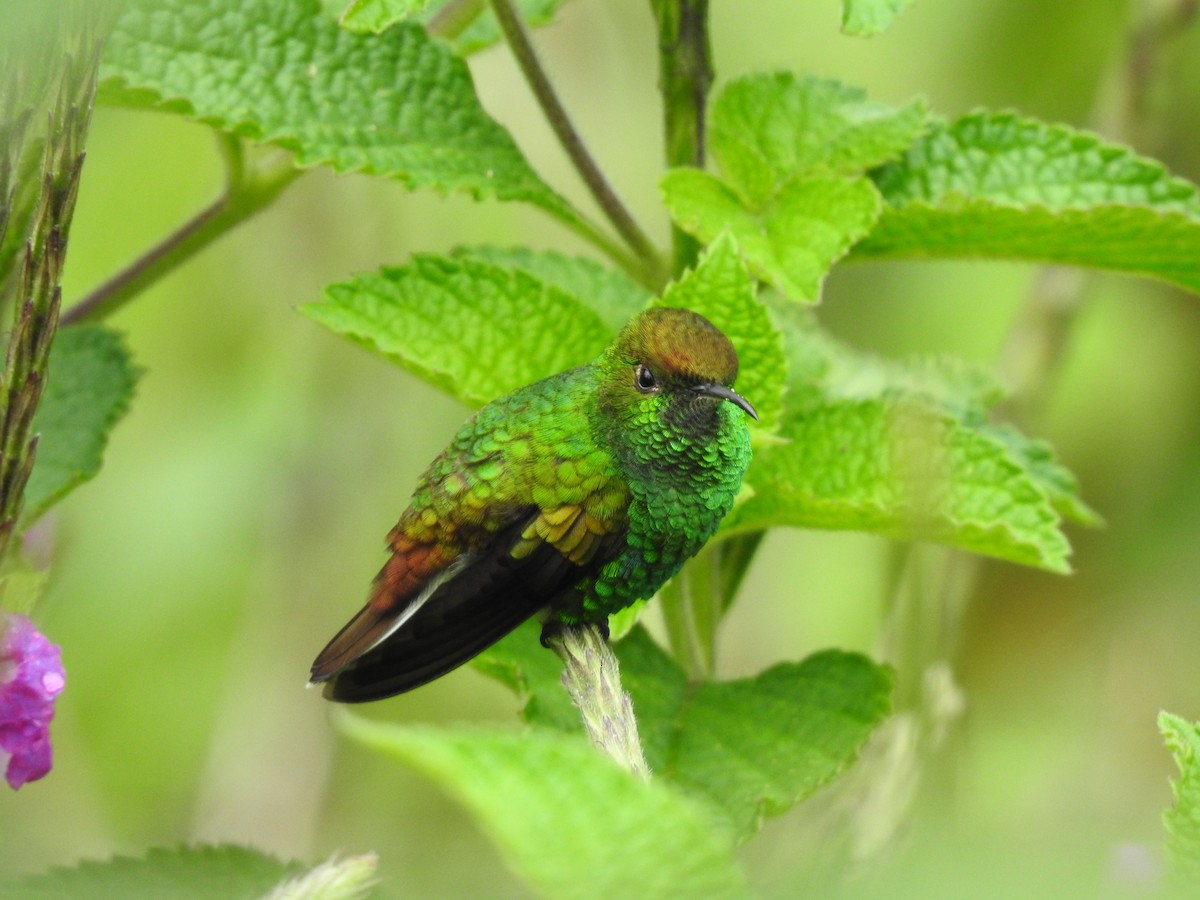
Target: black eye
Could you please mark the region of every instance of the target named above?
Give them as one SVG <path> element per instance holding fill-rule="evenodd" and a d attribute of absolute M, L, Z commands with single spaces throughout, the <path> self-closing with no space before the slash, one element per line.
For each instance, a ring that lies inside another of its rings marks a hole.
<path fill-rule="evenodd" d="M 635 370 L 635 381 L 637 389 L 644 393 L 649 393 L 657 390 L 658 386 L 657 380 L 651 370 L 643 364 L 639 364 Z"/>

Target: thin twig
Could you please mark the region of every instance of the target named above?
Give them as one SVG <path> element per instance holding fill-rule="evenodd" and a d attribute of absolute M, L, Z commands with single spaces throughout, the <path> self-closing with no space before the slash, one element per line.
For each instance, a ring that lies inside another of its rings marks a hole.
<path fill-rule="evenodd" d="M 519 66 L 561 145 L 604 213 L 641 262 L 643 268 L 653 273 L 662 273 L 663 265 L 656 248 L 622 202 L 599 168 L 567 114 L 537 56 L 525 26 L 511 0 L 491 0 L 492 9 Z"/>
<path fill-rule="evenodd" d="M 70 308 L 62 317 L 63 324 L 102 318 L 112 314 L 148 287 L 191 258 L 215 240 L 274 201 L 283 190 L 302 174 L 287 156 L 281 155 L 272 162 L 241 173 L 241 155 L 230 155 L 228 144 L 224 144 L 223 149 L 229 175 L 229 183 L 220 197 L 155 246 Z"/>

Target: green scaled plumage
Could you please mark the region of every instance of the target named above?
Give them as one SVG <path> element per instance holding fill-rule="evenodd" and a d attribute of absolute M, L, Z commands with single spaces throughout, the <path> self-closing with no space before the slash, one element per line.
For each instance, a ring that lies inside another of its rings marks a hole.
<path fill-rule="evenodd" d="M 739 363 L 731 342 L 705 318 L 685 310 L 655 308 L 635 316 L 598 360 L 516 390 L 488 404 L 469 420 L 420 478 L 411 503 L 388 537 L 392 556 L 375 580 L 369 602 L 324 649 L 312 666 L 312 682 L 326 682 L 325 696 L 345 703 L 376 699 L 417 687 L 465 662 L 535 614 L 544 612 L 547 624 L 604 621 L 608 615 L 656 592 L 713 534 L 732 505 L 751 456 L 745 414 L 756 415 L 751 404 L 732 390 Z"/>

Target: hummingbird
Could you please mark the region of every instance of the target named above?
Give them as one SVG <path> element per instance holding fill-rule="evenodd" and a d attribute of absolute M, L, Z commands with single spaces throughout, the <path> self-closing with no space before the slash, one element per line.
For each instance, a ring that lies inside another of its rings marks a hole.
<path fill-rule="evenodd" d="M 391 556 L 372 583 L 367 603 L 320 652 L 311 668 L 311 683 L 324 683 L 324 697 L 339 702 L 366 702 L 412 690 L 463 664 L 535 615 L 543 616 L 543 644 L 554 629 L 583 623 L 607 624 L 607 616 L 653 594 L 712 536 L 733 504 L 752 454 L 745 415 L 758 419 L 753 404 L 733 390 L 739 360 L 731 341 L 707 319 L 689 310 L 658 307 L 638 313 L 594 361 L 524 386 L 487 404 L 471 417 L 421 476 L 409 505 L 387 537 Z"/>

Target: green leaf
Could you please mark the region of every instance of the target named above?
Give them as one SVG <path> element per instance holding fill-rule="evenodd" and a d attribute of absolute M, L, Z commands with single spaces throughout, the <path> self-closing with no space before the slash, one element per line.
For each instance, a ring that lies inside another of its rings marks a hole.
<path fill-rule="evenodd" d="M 888 29 L 913 0 L 843 0 L 842 30 L 846 35 L 866 37 L 877 35 Z"/>
<path fill-rule="evenodd" d="M 855 175 L 901 155 L 923 131 L 928 113 L 925 102 L 918 99 L 898 109 L 869 101 L 862 90 L 833 81 L 783 72 L 754 74 L 737 79 L 723 89 L 713 105 L 710 129 L 710 147 L 726 181 L 750 207 L 762 205 L 779 185 L 798 174 L 818 172 Z"/>
<path fill-rule="evenodd" d="M 728 516 L 723 526 L 727 532 L 752 531 L 777 525 L 869 531 L 894 538 L 928 540 L 1057 572 L 1068 572 L 1069 546 L 1060 529 L 1060 516 L 1045 485 L 1002 440 L 959 419 L 921 397 L 892 394 L 870 399 L 833 401 L 786 418 L 780 433 L 791 443 L 760 449 L 746 478 L 754 493 Z"/>
<path fill-rule="evenodd" d="M 746 76 L 729 84 L 714 101 L 710 131 L 710 147 L 723 175 L 721 179 L 689 168 L 668 172 L 660 187 L 671 215 L 684 230 L 709 243 L 726 227 L 735 236 L 753 272 L 795 300 L 817 302 L 821 280 L 832 264 L 869 231 L 880 211 L 880 197 L 861 172 L 899 155 L 923 129 L 927 111 L 921 100 L 896 109 L 869 102 L 861 91 L 836 82 L 778 73 Z"/>
<path fill-rule="evenodd" d="M 1063 517 L 1088 527 L 1100 527 L 1103 523 L 1102 517 L 1081 499 L 1077 478 L 1056 459 L 1052 446 L 1047 442 L 1028 438 L 1011 425 L 992 425 L 984 429 L 1003 442 L 1044 491 L 1051 504 Z"/>
<path fill-rule="evenodd" d="M 1194 185 L 1170 175 L 1160 164 L 1090 134 L 1005 113 L 975 112 L 951 124 L 940 123 L 914 144 L 904 159 L 881 168 L 874 176 L 887 204 L 873 232 L 853 250 L 856 258 L 998 257 L 1101 268 L 1155 277 L 1200 293 L 1200 198 Z"/>
<path fill-rule="evenodd" d="M 48 382 L 33 422 L 33 431 L 39 435 L 35 464 L 27 484 L 22 519 L 27 523 L 35 519 L 79 485 L 95 476 L 99 470 L 109 433 L 128 407 L 140 371 L 131 362 L 120 335 L 108 329 L 96 326 L 76 326 L 62 329 L 56 337 L 50 353 Z"/>
<path fill-rule="evenodd" d="M 341 720 L 343 730 L 358 741 L 400 759 L 431 777 L 465 805 L 496 845 L 506 862 L 540 894 L 555 898 L 627 897 L 631 888 L 639 898 L 716 897 L 748 897 L 743 874 L 733 860 L 730 847 L 714 833 L 705 810 L 666 785 L 639 780 L 596 751 L 583 737 L 534 728 L 525 732 L 471 731 L 388 725 L 346 715 Z"/>
<path fill-rule="evenodd" d="M 727 234 L 722 234 L 703 254 L 694 269 L 684 273 L 679 280 L 669 285 L 656 305 L 688 308 L 706 317 L 731 339 L 739 356 L 738 390 L 754 404 L 759 415 L 758 427 L 772 432 L 778 425 L 782 410 L 782 397 L 787 378 L 787 362 L 784 355 L 781 336 L 772 323 L 765 307 L 758 301 L 754 285 L 733 241 Z"/>
<path fill-rule="evenodd" d="M 648 290 L 622 273 L 605 267 L 587 258 L 571 257 L 552 251 L 537 251 L 523 247 L 502 248 L 490 246 L 456 248 L 452 255 L 457 259 L 479 259 L 505 268 L 522 270 L 542 282 L 560 289 L 592 309 L 613 333 L 617 332 L 639 311 L 646 306 L 652 296 Z"/>
<path fill-rule="evenodd" d="M 405 23 L 375 37 L 352 34 L 321 13 L 316 0 L 140 0 L 122 16 L 109 39 L 102 68 L 102 100 L 128 105 L 153 106 L 179 112 L 228 132 L 291 150 L 300 166 L 328 165 L 340 172 L 357 172 L 395 178 L 412 188 L 432 187 L 444 192 L 462 191 L 476 198 L 528 201 L 569 222 L 578 219 L 571 206 L 536 176 L 510 137 L 480 106 L 466 64 L 414 23 Z"/>
<path fill-rule="evenodd" d="M 361 33 L 378 33 L 414 14 L 423 12 L 430 0 L 352 0 L 339 17 L 339 25 L 351 31 Z"/>
<path fill-rule="evenodd" d="M 813 303 L 818 301 L 821 281 L 832 264 L 869 230 L 881 210 L 879 198 L 869 181 L 832 175 L 798 175 L 782 184 L 760 208 L 748 208 L 734 190 L 710 174 L 692 169 L 674 169 L 665 174 L 660 186 L 666 206 L 680 227 L 707 243 L 726 230 L 735 238 L 752 272 L 775 286 L 792 299 Z"/>
<path fill-rule="evenodd" d="M 1179 884 L 1194 887 L 1200 880 L 1200 723 L 1193 724 L 1180 717 L 1162 711 L 1158 718 L 1158 726 L 1180 770 L 1180 778 L 1172 783 L 1175 805 L 1163 813 L 1163 822 L 1168 834 L 1168 851 L 1173 869 L 1172 876 Z"/>
<path fill-rule="evenodd" d="M 617 646 L 624 683 L 634 702 L 648 762 L 656 777 L 667 778 L 717 806 L 739 836 L 745 839 L 760 827 L 763 817 L 781 814 L 819 788 L 852 763 L 868 736 L 890 710 L 891 673 L 862 656 L 832 650 L 814 654 L 802 662 L 778 664 L 755 677 L 689 687 L 685 674 L 639 627 Z"/>
<path fill-rule="evenodd" d="M 282 879 L 300 874 L 304 867 L 297 863 L 284 863 L 255 850 L 230 845 L 150 849 L 140 858 L 117 856 L 104 861 L 89 861 L 70 868 L 56 868 L 47 873 L 0 884 L 0 894 L 8 900 L 50 900 L 54 898 L 97 897 L 154 898 L 158 900 L 193 900 L 200 897 L 250 898 L 267 895 Z"/>
<path fill-rule="evenodd" d="M 522 270 L 510 270 L 477 259 L 416 256 L 408 265 L 359 276 L 325 289 L 325 302 L 301 306 L 304 314 L 390 359 L 470 405 L 478 405 L 549 374 L 591 361 L 606 345 L 612 334 L 588 306 L 556 287 L 543 283 Z"/>

